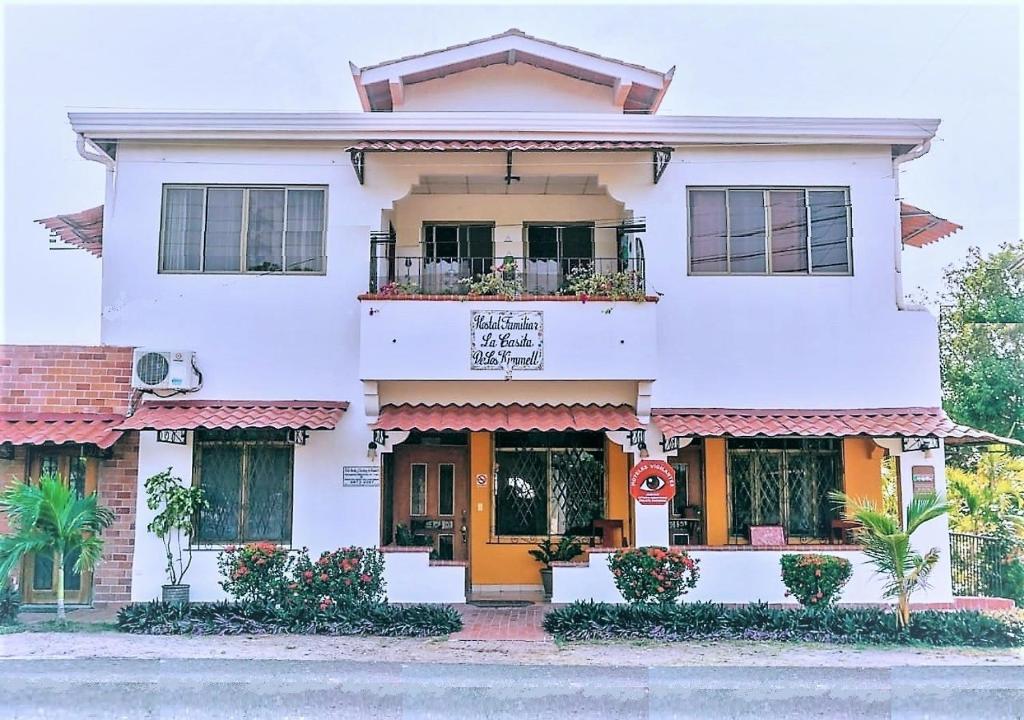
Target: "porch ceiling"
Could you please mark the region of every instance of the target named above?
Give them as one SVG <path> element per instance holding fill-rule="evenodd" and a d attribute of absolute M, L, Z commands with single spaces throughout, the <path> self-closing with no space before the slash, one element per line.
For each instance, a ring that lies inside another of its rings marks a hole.
<path fill-rule="evenodd" d="M 863 435 L 878 437 L 909 437 L 932 436 L 945 438 L 949 444 L 1021 444 L 1015 440 L 954 423 L 941 408 L 904 407 L 899 408 L 849 409 L 832 410 L 814 409 L 780 409 L 654 408 L 651 417 L 665 436 L 752 437 L 808 436 L 817 437 L 837 437 Z"/>
<path fill-rule="evenodd" d="M 200 428 L 232 429 L 239 428 L 260 428 L 326 430 L 334 430 L 348 406 L 348 402 L 334 401 L 240 401 L 184 400 L 145 403 L 134 415 L 123 422 L 118 429 L 123 430 L 188 430 Z"/>
<path fill-rule="evenodd" d="M 100 448 L 107 448 L 116 443 L 123 433 L 116 429 L 124 419 L 123 415 L 90 413 L 55 413 L 12 412 L 0 414 L 0 443 L 9 443 L 13 445 L 36 445 L 74 443 L 95 445 Z"/>
<path fill-rule="evenodd" d="M 420 430 L 425 431 L 561 431 L 580 430 L 584 431 L 629 430 L 641 428 L 633 408 L 627 405 L 549 405 L 519 404 L 487 405 L 431 404 L 382 405 L 378 422 L 374 425 L 375 429 L 402 431 Z"/>

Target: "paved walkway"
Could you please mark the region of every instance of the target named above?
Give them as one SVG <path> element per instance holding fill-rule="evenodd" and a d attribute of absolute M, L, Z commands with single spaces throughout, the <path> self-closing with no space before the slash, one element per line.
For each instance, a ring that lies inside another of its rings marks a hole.
<path fill-rule="evenodd" d="M 470 605 L 455 605 L 463 618 L 463 630 L 450 636 L 454 640 L 503 641 L 548 641 L 552 638 L 543 630 L 542 623 L 544 616 L 554 607 L 549 604 L 535 604 L 519 607 L 481 607 Z"/>

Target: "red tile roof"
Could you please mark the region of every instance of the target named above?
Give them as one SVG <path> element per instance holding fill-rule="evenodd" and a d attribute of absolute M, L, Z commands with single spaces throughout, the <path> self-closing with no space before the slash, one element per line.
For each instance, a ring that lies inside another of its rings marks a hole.
<path fill-rule="evenodd" d="M 961 225 L 949 221 L 907 203 L 901 202 L 900 209 L 902 236 L 903 244 L 915 247 L 921 247 L 937 241 L 962 229 Z"/>
<path fill-rule="evenodd" d="M 879 437 L 910 436 L 934 436 L 948 438 L 951 444 L 988 443 L 1016 443 L 1016 441 L 953 423 L 941 408 L 906 407 L 902 408 L 851 409 L 843 410 L 789 409 L 785 410 L 692 408 L 683 409 L 657 408 L 652 410 L 653 421 L 666 436 L 753 437 L 802 436 L 844 436 L 867 435 Z"/>
<path fill-rule="evenodd" d="M 335 428 L 348 406 L 348 402 L 332 401 L 240 401 L 183 400 L 147 402 L 119 426 L 123 430 L 172 430 L 204 428 L 230 429 L 239 428 L 260 428 L 330 430 Z"/>
<path fill-rule="evenodd" d="M 462 140 L 363 140 L 348 146 L 347 150 L 378 152 L 427 152 L 450 151 L 642 151 L 665 148 L 665 143 L 646 141 L 552 141 L 530 140 L 492 140 L 484 141 Z"/>
<path fill-rule="evenodd" d="M 10 443 L 14 445 L 35 445 L 73 443 L 80 444 L 92 444 L 102 448 L 110 448 L 123 434 L 115 429 L 124 421 L 123 415 L 91 413 L 47 413 L 25 412 L 2 412 L 0 416 L 0 443 Z"/>
<path fill-rule="evenodd" d="M 103 205 L 79 212 L 42 219 L 35 221 L 48 229 L 54 237 L 67 244 L 83 249 L 97 257 L 102 257 Z"/>
<path fill-rule="evenodd" d="M 433 431 L 454 430 L 479 431 L 516 430 L 522 431 L 615 430 L 642 428 L 633 409 L 627 405 L 549 405 L 519 404 L 495 405 L 449 405 L 403 404 L 382 406 L 375 428 L 387 430 L 410 430 Z"/>

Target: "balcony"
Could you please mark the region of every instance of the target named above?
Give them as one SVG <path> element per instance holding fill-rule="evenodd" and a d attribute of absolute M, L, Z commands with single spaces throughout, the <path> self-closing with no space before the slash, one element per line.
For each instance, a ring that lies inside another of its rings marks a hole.
<path fill-rule="evenodd" d="M 645 380 L 654 378 L 656 353 L 655 298 L 645 295 L 643 252 L 629 258 L 569 257 L 544 258 L 507 256 L 502 258 L 396 256 L 385 251 L 371 253 L 369 293 L 361 295 L 360 350 L 360 377 L 365 380 Z"/>

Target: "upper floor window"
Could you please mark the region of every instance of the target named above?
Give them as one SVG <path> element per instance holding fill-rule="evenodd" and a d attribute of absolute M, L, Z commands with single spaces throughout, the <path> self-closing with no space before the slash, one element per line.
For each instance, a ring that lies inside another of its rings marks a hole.
<path fill-rule="evenodd" d="M 279 187 L 179 186 L 165 186 L 162 212 L 160 272 L 182 272 L 237 273 L 242 272 L 324 272 L 325 189 L 321 187 L 287 186 Z"/>
<path fill-rule="evenodd" d="M 846 188 L 703 188 L 689 190 L 689 265 L 691 274 L 848 274 L 852 273 L 851 232 L 849 192 Z"/>

